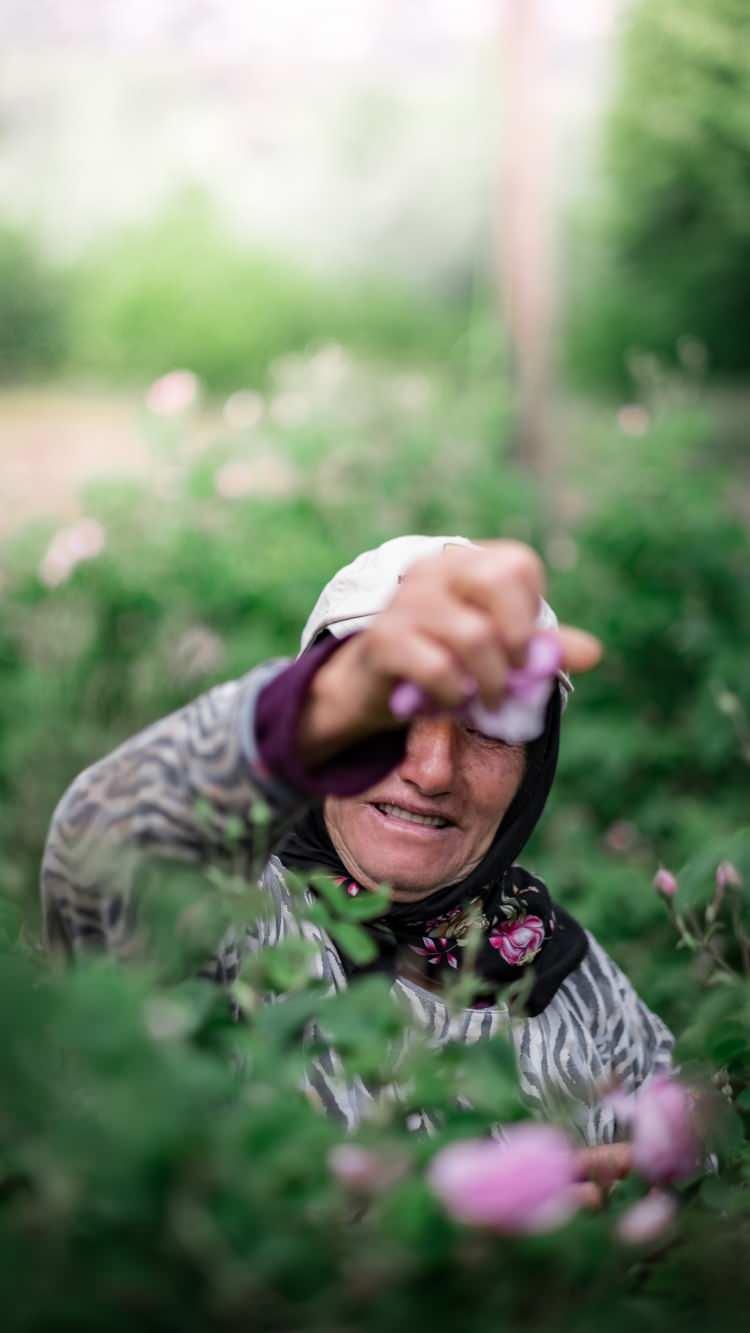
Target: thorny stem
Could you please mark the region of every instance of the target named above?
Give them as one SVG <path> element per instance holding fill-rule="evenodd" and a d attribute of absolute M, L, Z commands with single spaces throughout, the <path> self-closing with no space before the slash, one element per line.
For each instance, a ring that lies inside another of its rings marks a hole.
<path fill-rule="evenodd" d="M 741 916 L 739 896 L 736 890 L 732 896 L 731 914 L 733 929 L 739 944 L 744 974 L 750 977 L 750 941 L 745 933 Z"/>

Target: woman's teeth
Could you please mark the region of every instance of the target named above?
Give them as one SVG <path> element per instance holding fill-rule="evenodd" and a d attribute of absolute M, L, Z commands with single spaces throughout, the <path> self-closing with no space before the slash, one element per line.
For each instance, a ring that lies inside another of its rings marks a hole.
<path fill-rule="evenodd" d="M 437 816 L 430 816 L 413 813 L 393 804 L 377 803 L 377 808 L 383 813 L 390 816 L 424 825 L 440 828 L 447 826 L 449 821 Z"/>

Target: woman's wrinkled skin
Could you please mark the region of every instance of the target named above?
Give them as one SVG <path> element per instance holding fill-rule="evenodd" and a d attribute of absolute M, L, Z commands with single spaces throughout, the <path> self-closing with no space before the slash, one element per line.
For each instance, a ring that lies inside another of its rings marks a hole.
<path fill-rule="evenodd" d="M 465 878 L 482 860 L 503 817 L 523 779 L 525 768 L 525 747 L 508 745 L 469 730 L 447 714 L 417 719 L 410 727 L 405 757 L 399 766 L 376 786 L 354 798 L 328 797 L 323 808 L 329 835 L 343 863 L 358 882 L 369 889 L 388 882 L 394 901 L 417 901 L 438 889 Z M 379 808 L 386 804 L 400 810 L 447 820 L 446 827 L 434 827 L 413 822 Z"/>

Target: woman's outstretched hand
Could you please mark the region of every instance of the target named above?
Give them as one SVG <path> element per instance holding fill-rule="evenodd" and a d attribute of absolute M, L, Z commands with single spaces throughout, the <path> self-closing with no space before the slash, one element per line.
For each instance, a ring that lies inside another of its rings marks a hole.
<path fill-rule="evenodd" d="M 363 632 L 355 635 L 317 671 L 300 721 L 299 740 L 303 760 L 312 767 L 353 742 L 382 730 L 405 725 L 392 714 L 389 702 L 395 683 L 407 679 L 425 691 L 439 708 L 458 709 L 475 690 L 488 709 L 502 701 L 508 669 L 523 665 L 545 587 L 544 565 L 533 550 L 520 542 L 496 539 L 474 547 L 453 546 L 411 565 L 392 601 Z M 582 629 L 561 625 L 559 632 L 564 668 L 573 674 L 596 667 L 602 652 L 600 641 Z"/>

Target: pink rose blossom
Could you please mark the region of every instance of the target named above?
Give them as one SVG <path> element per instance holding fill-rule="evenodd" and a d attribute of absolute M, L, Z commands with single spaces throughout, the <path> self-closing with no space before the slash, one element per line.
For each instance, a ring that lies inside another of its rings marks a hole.
<path fill-rule="evenodd" d="M 678 882 L 676 878 L 670 871 L 663 867 L 660 867 L 655 876 L 653 882 L 653 886 L 664 896 L 670 898 L 675 896 L 678 891 Z"/>
<path fill-rule="evenodd" d="M 373 1195 L 388 1189 L 404 1172 L 407 1166 L 406 1159 L 398 1155 L 385 1157 L 354 1143 L 342 1143 L 331 1149 L 328 1155 L 328 1164 L 331 1172 L 340 1185 L 353 1193 Z"/>
<path fill-rule="evenodd" d="M 525 1124 L 508 1127 L 503 1140 L 472 1140 L 456 1143 L 436 1153 L 428 1172 L 428 1183 L 447 1211 L 454 1219 L 469 1225 L 484 1227 L 503 1234 L 532 1234 L 556 1229 L 572 1216 L 577 1206 L 573 1187 L 576 1176 L 576 1155 L 568 1139 L 560 1130 L 547 1126 Z"/>
<path fill-rule="evenodd" d="M 697 1170 L 700 1164 L 700 1144 L 696 1123 L 696 1108 L 695 1097 L 692 1090 L 667 1075 L 657 1075 L 640 1089 L 634 1100 L 632 1120 L 632 1149 L 634 1170 L 653 1184 L 666 1184 L 687 1178 Z"/>
<path fill-rule="evenodd" d="M 165 374 L 152 383 L 146 395 L 146 404 L 155 415 L 165 418 L 180 416 L 196 404 L 199 393 L 199 381 L 195 374 L 188 370 L 178 369 Z"/>
<path fill-rule="evenodd" d="M 56 587 L 67 581 L 78 564 L 96 557 L 103 551 L 106 543 L 106 533 L 101 523 L 94 518 L 84 517 L 76 522 L 57 531 L 50 542 L 39 567 L 39 578 L 48 588 Z"/>
<path fill-rule="evenodd" d="M 539 736 L 543 731 L 546 708 L 554 685 L 555 676 L 562 663 L 562 652 L 558 635 L 552 630 L 540 630 L 533 635 L 529 642 L 526 661 L 523 667 L 509 670 L 506 680 L 506 696 L 498 708 L 488 709 L 476 697 L 467 706 L 465 711 L 468 722 L 483 734 L 500 739 L 510 744 L 524 743 Z"/>
<path fill-rule="evenodd" d="M 509 671 L 506 680 L 506 695 L 498 708 L 487 709 L 477 697 L 472 697 L 458 713 L 466 724 L 488 736 L 513 744 L 524 743 L 539 736 L 543 730 L 546 709 L 562 659 L 562 651 L 558 634 L 552 630 L 539 630 L 530 638 L 525 666 Z M 394 716 L 405 720 L 419 713 L 436 711 L 425 690 L 411 682 L 403 681 L 394 688 L 390 698 L 390 707 Z"/>
<path fill-rule="evenodd" d="M 521 966 L 533 960 L 541 949 L 545 933 L 544 923 L 538 916 L 528 915 L 522 920 L 504 922 L 494 927 L 489 937 L 489 944 L 499 952 L 504 961 L 512 966 Z"/>
<path fill-rule="evenodd" d="M 717 866 L 715 879 L 717 888 L 722 890 L 727 887 L 742 887 L 743 883 L 743 879 L 741 874 L 735 865 L 729 861 L 723 861 Z"/>
<path fill-rule="evenodd" d="M 673 1196 L 661 1190 L 655 1189 L 627 1209 L 620 1218 L 616 1228 L 617 1237 L 623 1242 L 630 1245 L 646 1244 L 660 1237 L 670 1226 L 676 1214 L 676 1202 Z"/>

